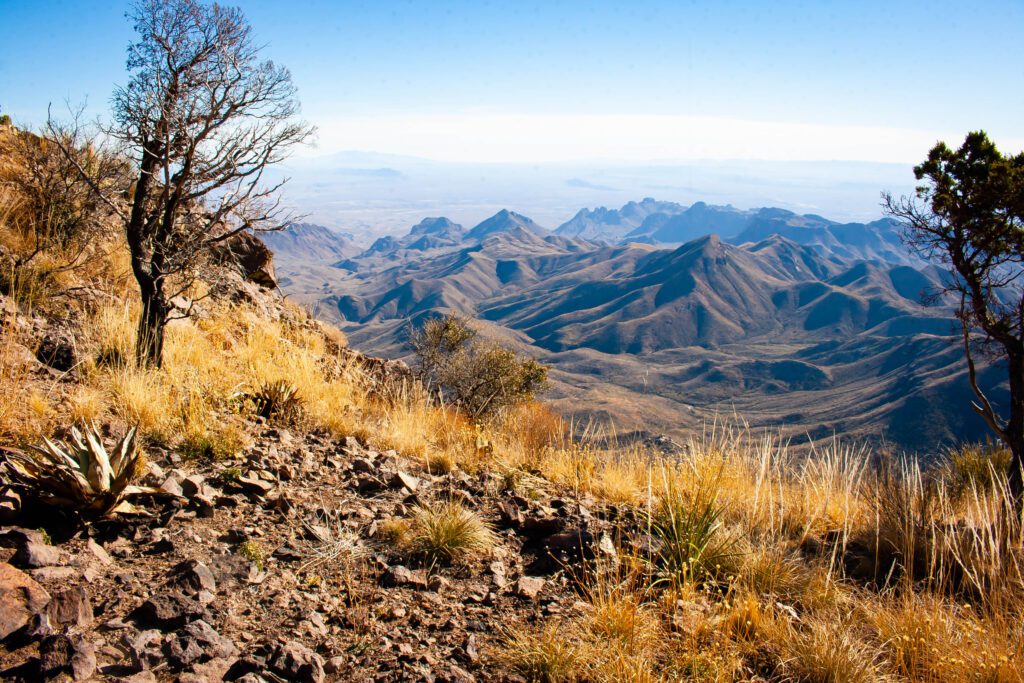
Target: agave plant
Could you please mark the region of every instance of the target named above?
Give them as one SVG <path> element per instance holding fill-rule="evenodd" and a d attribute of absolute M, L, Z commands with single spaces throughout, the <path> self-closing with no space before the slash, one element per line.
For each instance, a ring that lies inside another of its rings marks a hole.
<path fill-rule="evenodd" d="M 31 446 L 29 452 L 5 451 L 6 461 L 16 481 L 37 495 L 41 502 L 74 510 L 85 516 L 105 516 L 116 513 L 137 511 L 126 499 L 141 494 L 161 494 L 159 489 L 132 485 L 143 466 L 142 453 L 137 447 L 135 427 L 130 430 L 109 455 L 95 426 L 84 425 L 82 430 L 72 426 L 69 441 L 52 441 L 44 437 L 41 446 Z"/>
<path fill-rule="evenodd" d="M 301 399 L 297 393 L 297 388 L 292 384 L 284 380 L 264 383 L 252 397 L 256 415 L 268 419 L 276 417 L 286 420 L 290 419 L 296 415 L 301 405 Z"/>

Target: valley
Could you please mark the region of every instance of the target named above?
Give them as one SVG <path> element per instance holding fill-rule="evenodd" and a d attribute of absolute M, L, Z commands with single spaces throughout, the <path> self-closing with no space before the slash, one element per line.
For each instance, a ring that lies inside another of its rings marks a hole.
<path fill-rule="evenodd" d="M 648 198 L 616 209 L 584 210 L 550 233 L 526 216 L 505 209 L 470 229 L 443 218 L 427 218 L 400 237 L 382 237 L 358 254 L 350 239 L 313 226 L 293 226 L 286 242 L 279 233 L 269 236 L 284 291 L 320 317 L 341 327 L 359 349 L 389 357 L 408 357 L 407 331 L 429 317 L 453 312 L 476 319 L 484 332 L 552 366 L 549 400 L 581 426 L 594 422 L 612 425 L 616 431 L 681 435 L 708 422 L 740 416 L 753 428 L 777 430 L 797 444 L 840 436 L 928 456 L 953 441 L 983 439 L 987 427 L 970 409 L 970 392 L 950 300 L 923 304 L 923 295 L 941 290 L 946 273 L 904 249 L 892 220 L 844 224 L 778 209 L 741 210 L 698 203 L 688 207 Z M 980 381 L 998 403 L 1005 396 L 1000 368 L 982 367 Z"/>

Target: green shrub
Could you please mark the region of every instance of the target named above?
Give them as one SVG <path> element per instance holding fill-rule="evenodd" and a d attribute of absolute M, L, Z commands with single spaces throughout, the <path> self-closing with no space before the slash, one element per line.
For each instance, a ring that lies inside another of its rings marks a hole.
<path fill-rule="evenodd" d="M 481 419 L 494 415 L 506 407 L 532 400 L 546 385 L 548 368 L 534 359 L 520 357 L 513 351 L 496 343 L 482 339 L 466 320 L 454 315 L 429 320 L 411 334 L 410 341 L 418 362 L 420 376 L 426 382 L 440 391 L 445 400 L 458 406 L 474 419 Z"/>

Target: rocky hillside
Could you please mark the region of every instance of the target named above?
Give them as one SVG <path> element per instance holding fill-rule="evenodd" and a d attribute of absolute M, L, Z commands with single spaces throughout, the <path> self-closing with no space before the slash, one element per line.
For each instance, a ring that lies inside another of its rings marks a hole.
<path fill-rule="evenodd" d="M 777 431 L 756 432 L 717 422 L 673 439 L 638 439 L 595 428 L 581 435 L 546 404 L 522 401 L 476 422 L 420 384 L 406 365 L 353 351 L 342 333 L 282 298 L 275 286 L 275 263 L 256 238 L 241 238 L 204 264 L 203 281 L 174 300 L 180 318 L 168 325 L 161 367 L 139 365 L 133 355 L 139 310 L 122 236 L 103 211 L 89 208 L 77 259 L 60 244 L 38 250 L 25 231 L 41 216 L 0 192 L 0 392 L 9 399 L 0 403 L 0 679 L 15 681 L 319 683 L 323 681 L 792 681 L 1020 681 L 1024 658 L 1022 528 L 1005 492 L 1007 452 L 995 446 L 958 448 L 931 470 L 837 437 L 798 454 Z M 806 251 L 782 240 L 753 251 L 706 241 L 679 252 L 608 246 L 597 256 L 572 239 L 516 229 L 491 232 L 441 266 L 480 290 L 528 287 L 580 259 L 632 292 L 693 265 L 693 290 L 708 286 L 720 297 L 742 295 L 744 269 L 769 259 L 772 279 L 798 295 L 806 283 L 828 277 L 830 288 L 863 287 L 863 294 L 914 287 L 914 275 L 864 267 L 839 272 L 780 257 Z M 742 380 L 817 385 L 828 380 L 813 371 L 819 355 L 857 357 L 842 341 L 800 349 L 803 361 L 745 365 Z M 943 370 L 927 352 L 894 350 L 883 337 L 869 354 L 881 375 L 910 364 L 934 382 Z M 793 312 L 822 293 L 770 303 Z M 927 430 L 935 423 L 907 414 L 906 429 Z M 516 245 L 538 252 L 510 268 Z"/>

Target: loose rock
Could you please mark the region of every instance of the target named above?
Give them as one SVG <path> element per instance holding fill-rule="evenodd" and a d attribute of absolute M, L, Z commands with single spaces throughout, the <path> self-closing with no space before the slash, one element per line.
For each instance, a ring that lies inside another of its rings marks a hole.
<path fill-rule="evenodd" d="M 26 574 L 6 563 L 0 563 L 0 640 L 5 639 L 28 624 L 30 618 L 45 608 L 51 597 L 43 587 Z"/>

